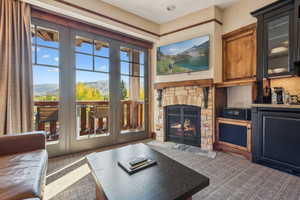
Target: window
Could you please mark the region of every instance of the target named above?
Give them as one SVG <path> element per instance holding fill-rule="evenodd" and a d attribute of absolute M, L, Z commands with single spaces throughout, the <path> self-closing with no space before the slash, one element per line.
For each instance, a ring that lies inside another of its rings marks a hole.
<path fill-rule="evenodd" d="M 51 155 L 58 155 L 62 153 L 100 147 L 100 146 L 137 139 L 146 138 L 145 125 L 145 104 L 144 100 L 145 92 L 145 67 L 146 49 L 138 46 L 128 45 L 132 48 L 122 47 L 127 44 L 111 38 L 82 30 L 77 30 L 67 26 L 63 26 L 37 19 L 32 19 L 32 52 L 33 56 L 32 61 L 33 72 L 35 113 L 34 120 L 35 130 L 46 131 L 48 143 L 47 148 Z M 120 100 L 120 89 L 123 95 Z"/>
<path fill-rule="evenodd" d="M 76 36 L 75 41 L 75 52 L 76 84 L 76 99 L 78 124 L 77 127 L 78 136 L 96 136 L 107 135 L 109 131 L 109 112 L 110 108 L 109 101 L 110 97 L 109 92 L 109 44 L 101 41 L 79 36 Z"/>
<path fill-rule="evenodd" d="M 144 111 L 145 109 L 144 104 L 145 92 L 144 85 L 145 81 L 144 76 L 144 52 L 136 50 L 131 48 L 121 47 L 120 52 L 120 62 L 121 84 L 120 86 L 122 111 L 122 132 L 125 133 L 133 131 L 139 131 L 144 130 Z"/>
<path fill-rule="evenodd" d="M 32 51 L 33 77 L 33 82 L 34 108 L 34 119 L 33 119 L 35 130 L 43 130 L 47 132 L 47 141 L 58 141 L 59 137 L 59 122 L 58 118 L 59 102 L 60 95 L 59 78 L 60 71 L 59 60 L 59 32 L 55 30 L 50 29 L 38 26 L 33 25 L 31 26 L 32 40 Z"/>

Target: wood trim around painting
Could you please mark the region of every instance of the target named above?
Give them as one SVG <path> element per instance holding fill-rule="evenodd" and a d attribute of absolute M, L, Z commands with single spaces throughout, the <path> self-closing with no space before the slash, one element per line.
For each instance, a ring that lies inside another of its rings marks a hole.
<path fill-rule="evenodd" d="M 53 0 L 55 1 L 77 9 L 88 13 L 93 14 L 100 17 L 105 18 L 112 21 L 116 22 L 129 27 L 139 30 L 157 37 L 161 37 L 172 34 L 178 32 L 198 26 L 213 22 L 214 22 L 220 25 L 223 25 L 223 23 L 217 19 L 215 18 L 211 19 L 201 22 L 194 24 L 181 28 L 165 33 L 161 34 L 155 33 L 151 31 L 145 29 L 131 24 L 125 22 L 114 18 L 100 13 L 94 11 L 77 5 L 63 0 Z"/>
<path fill-rule="evenodd" d="M 35 18 L 47 21 L 67 27 L 72 28 L 79 30 L 84 30 L 88 32 L 101 35 L 106 37 L 124 42 L 142 47 L 149 49 L 153 48 L 153 43 L 148 41 L 136 38 L 133 37 L 126 34 L 120 33 L 105 29 L 106 28 L 96 26 L 88 23 L 75 20 L 65 16 L 62 16 L 55 14 L 33 7 L 32 6 L 31 12 L 31 16 Z"/>
<path fill-rule="evenodd" d="M 163 89 L 173 87 L 193 86 L 211 87 L 213 86 L 213 79 L 202 79 L 198 80 L 193 80 L 183 81 L 171 82 L 167 82 L 155 83 L 154 85 L 154 89 Z"/>

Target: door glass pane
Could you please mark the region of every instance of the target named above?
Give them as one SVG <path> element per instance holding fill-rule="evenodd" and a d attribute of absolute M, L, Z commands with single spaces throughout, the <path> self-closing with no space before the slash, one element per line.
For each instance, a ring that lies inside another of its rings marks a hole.
<path fill-rule="evenodd" d="M 98 51 L 94 51 L 89 55 L 85 55 L 80 53 L 76 53 L 76 114 L 76 122 L 77 138 L 80 139 L 91 137 L 108 136 L 110 131 L 109 120 L 110 107 L 109 100 L 109 58 L 99 57 L 100 51 L 103 56 L 107 50 L 99 50 L 103 47 L 101 46 L 96 47 L 96 45 L 101 45 L 105 44 L 105 48 L 108 48 L 108 44 L 98 41 L 91 39 L 85 39 L 90 42 L 91 48 Z M 78 61 L 77 55 L 80 55 L 80 60 Z M 82 66 L 90 66 L 83 69 Z M 79 43 L 74 44 L 79 46 Z M 78 35 L 76 38 L 80 38 Z M 77 64 L 80 62 L 80 65 Z"/>
<path fill-rule="evenodd" d="M 93 50 L 93 40 L 91 40 L 91 39 L 79 36 L 76 36 L 75 41 L 75 50 L 76 52 L 80 52 L 88 54 L 92 54 Z"/>
<path fill-rule="evenodd" d="M 38 26 L 36 28 L 36 43 L 39 45 L 48 47 L 52 47 L 56 49 L 59 48 L 59 32 L 55 30 L 42 27 Z"/>
<path fill-rule="evenodd" d="M 95 71 L 104 72 L 109 72 L 109 59 L 107 58 L 97 57 L 93 58 L 95 59 Z"/>
<path fill-rule="evenodd" d="M 76 68 L 78 69 L 93 70 L 93 56 L 91 55 L 87 55 L 79 53 L 77 53 L 75 54 L 76 60 Z"/>
<path fill-rule="evenodd" d="M 270 74 L 288 72 L 289 68 L 289 16 L 286 16 L 279 18 L 268 23 L 268 74 Z"/>
<path fill-rule="evenodd" d="M 120 88 L 121 92 L 121 99 L 122 101 L 126 101 L 129 100 L 129 85 L 130 77 L 125 75 L 121 76 L 121 84 Z"/>
<path fill-rule="evenodd" d="M 145 96 L 144 77 L 144 65 L 140 64 L 140 58 L 144 56 L 143 52 L 128 48 L 121 47 L 120 54 L 121 58 L 120 65 L 121 76 L 120 80 L 121 104 L 121 133 L 126 134 L 126 133 L 144 131 L 144 120 L 145 104 L 144 100 Z"/>
<path fill-rule="evenodd" d="M 57 49 L 48 48 L 44 47 L 37 47 L 37 64 L 42 65 L 47 65 L 58 66 L 59 60 L 59 50 Z"/>
<path fill-rule="evenodd" d="M 123 47 L 122 47 L 120 51 L 120 57 L 121 61 L 125 61 L 130 62 L 131 60 L 130 56 L 131 54 L 131 49 Z"/>
<path fill-rule="evenodd" d="M 121 61 L 120 66 L 121 64 L 120 68 L 121 67 L 120 71 L 121 75 L 130 75 L 129 71 L 130 67 L 130 63 L 129 62 L 125 62 Z"/>
<path fill-rule="evenodd" d="M 34 107 L 34 117 L 33 122 L 34 126 L 34 130 L 39 131 L 45 131 L 47 135 L 47 142 L 58 142 L 59 138 L 59 126 L 60 128 L 59 119 L 59 98 L 60 94 L 59 79 L 60 74 L 59 61 L 59 32 L 54 30 L 37 26 L 32 26 L 32 35 L 33 41 L 32 49 L 33 61 L 32 59 L 33 67 L 33 85 Z"/>
<path fill-rule="evenodd" d="M 144 76 L 144 70 L 145 66 L 141 64 L 140 63 L 140 67 L 139 76 Z"/>
<path fill-rule="evenodd" d="M 103 42 L 98 40 L 94 40 L 94 51 L 95 55 L 105 57 L 107 57 L 108 59 L 109 55 L 109 47 L 108 43 Z"/>
<path fill-rule="evenodd" d="M 36 58 L 36 54 L 35 47 L 36 46 L 32 45 L 32 63 L 35 63 Z"/>
<path fill-rule="evenodd" d="M 144 52 L 140 52 L 139 56 L 140 56 L 139 60 L 141 64 L 144 64 L 144 58 L 145 60 Z"/>

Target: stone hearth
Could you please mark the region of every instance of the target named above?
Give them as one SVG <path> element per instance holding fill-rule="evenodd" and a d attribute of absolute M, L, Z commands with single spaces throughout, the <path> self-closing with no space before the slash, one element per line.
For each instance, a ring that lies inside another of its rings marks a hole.
<path fill-rule="evenodd" d="M 156 130 L 156 139 L 161 142 L 164 142 L 166 139 L 164 123 L 164 107 L 171 105 L 189 105 L 201 107 L 201 148 L 207 150 L 213 150 L 213 103 L 212 88 L 209 89 L 208 100 L 208 107 L 206 108 L 204 107 L 203 94 L 203 88 L 200 86 L 186 86 L 184 87 L 172 87 L 163 89 L 162 94 L 162 106 L 158 108 L 158 112 L 156 112 L 156 120 L 155 124 Z"/>

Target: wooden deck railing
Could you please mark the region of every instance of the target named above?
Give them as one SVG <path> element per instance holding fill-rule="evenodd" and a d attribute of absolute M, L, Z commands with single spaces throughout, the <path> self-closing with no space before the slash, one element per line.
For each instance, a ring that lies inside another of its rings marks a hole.
<path fill-rule="evenodd" d="M 110 110 L 108 101 L 79 101 L 75 104 L 77 105 L 77 116 L 80 120 L 80 136 L 94 134 L 103 134 L 108 132 L 109 123 L 109 116 Z M 59 101 L 35 101 L 34 104 L 36 108 L 35 118 L 35 122 L 36 130 L 42 131 L 42 130 L 47 132 L 47 139 L 50 141 L 57 140 L 59 135 L 58 131 L 59 123 L 58 119 Z M 138 101 L 124 100 L 126 101 L 121 101 L 121 130 L 131 130 L 142 129 L 144 124 L 144 102 Z"/>

